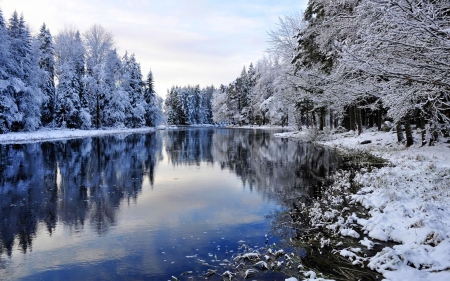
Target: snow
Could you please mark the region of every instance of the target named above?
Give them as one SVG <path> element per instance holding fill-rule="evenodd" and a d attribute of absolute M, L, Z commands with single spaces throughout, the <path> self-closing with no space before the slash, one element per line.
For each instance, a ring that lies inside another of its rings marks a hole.
<path fill-rule="evenodd" d="M 360 236 L 357 232 L 352 229 L 341 229 L 341 231 L 340 232 L 342 236 L 347 236 L 355 238 L 359 238 Z"/>
<path fill-rule="evenodd" d="M 284 130 L 293 131 L 294 129 L 293 127 L 289 126 L 270 125 L 244 125 L 240 126 L 236 125 L 229 125 L 226 127 L 231 128 L 250 129 L 272 130 Z M 279 133 L 282 135 L 285 133 Z M 276 136 L 280 134 L 275 134 Z M 294 133 L 292 132 L 287 132 L 290 133 Z"/>
<path fill-rule="evenodd" d="M 19 143 L 29 143 L 45 141 L 71 139 L 101 136 L 119 134 L 146 133 L 155 131 L 155 128 L 145 127 L 147 128 L 125 129 L 116 129 L 94 130 L 65 129 L 58 129 L 54 130 L 44 129 L 38 131 L 32 132 L 22 132 L 14 133 L 0 134 L 0 144 Z"/>
<path fill-rule="evenodd" d="M 450 145 L 443 141 L 432 146 L 420 146 L 420 133 L 414 134 L 415 144 L 407 149 L 404 144 L 397 143 L 395 133 L 389 132 L 379 132 L 373 129 L 364 131 L 360 136 L 353 132 L 325 136 L 319 143 L 342 150 L 365 151 L 388 160 L 390 164 L 382 168 L 357 172 L 354 180 L 363 187 L 355 194 L 349 194 L 353 204 L 361 204 L 367 211 L 368 218 L 356 218 L 356 221 L 366 235 L 360 243 L 370 249 L 377 240 L 386 241 L 396 241 L 398 245 L 384 248 L 374 256 L 369 258 L 369 267 L 381 273 L 388 280 L 450 280 Z M 279 137 L 286 137 L 304 140 L 311 134 L 307 131 L 275 134 Z M 347 236 L 352 232 L 343 225 L 339 234 Z M 341 220 L 340 223 L 349 219 L 355 222 L 355 214 Z M 341 227 L 337 222 L 327 228 Z M 369 144 L 360 144 L 366 140 L 372 140 Z M 348 255 L 348 251 L 340 254 Z"/>
<path fill-rule="evenodd" d="M 368 239 L 367 240 L 367 236 L 366 238 L 365 236 L 363 240 L 360 240 L 360 244 L 366 246 L 368 250 L 372 249 L 375 243 L 372 241 Z"/>

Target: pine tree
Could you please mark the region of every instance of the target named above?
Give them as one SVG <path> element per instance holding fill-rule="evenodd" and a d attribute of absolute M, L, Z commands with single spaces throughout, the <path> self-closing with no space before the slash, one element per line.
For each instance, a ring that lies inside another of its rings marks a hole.
<path fill-rule="evenodd" d="M 142 76 L 140 66 L 136 61 L 134 54 L 132 54 L 130 58 L 126 53 L 123 59 L 123 76 L 122 89 L 128 93 L 129 98 L 131 107 L 126 112 L 126 118 L 125 125 L 128 127 L 142 127 L 145 123 L 145 112 L 144 89 L 145 84 L 142 80 Z"/>
<path fill-rule="evenodd" d="M 13 63 L 11 58 L 10 47 L 11 42 L 1 9 L 0 10 L 0 133 L 6 133 L 11 131 L 12 124 L 21 120 L 22 116 L 19 112 L 14 98 L 15 92 L 10 79 L 13 72 Z"/>
<path fill-rule="evenodd" d="M 38 63 L 36 60 L 37 52 L 33 52 L 33 39 L 28 28 L 25 24 L 23 15 L 19 18 L 15 11 L 9 22 L 8 31 L 11 42 L 10 48 L 10 52 L 12 60 L 11 76 L 13 85 L 13 96 L 19 112 L 22 117 L 11 125 L 13 131 L 25 130 L 29 131 L 36 130 L 40 125 L 41 114 L 40 109 L 42 101 L 42 94 L 38 87 Z"/>
<path fill-rule="evenodd" d="M 145 112 L 145 125 L 149 127 L 156 127 L 157 123 L 162 121 L 161 116 L 162 112 L 160 108 L 159 108 L 154 86 L 154 80 L 152 71 L 149 71 L 146 81 L 144 93 L 145 105 L 146 105 Z"/>
<path fill-rule="evenodd" d="M 58 85 L 56 91 L 55 114 L 55 122 L 57 126 L 72 128 L 82 128 L 86 129 L 90 127 L 90 116 L 85 108 L 82 107 L 81 99 L 84 93 L 83 81 L 84 65 L 83 56 L 84 58 L 84 49 L 78 31 L 66 29 L 55 37 L 56 71 Z"/>
<path fill-rule="evenodd" d="M 122 63 L 116 51 L 117 50 L 111 50 L 106 57 L 102 73 L 102 81 L 100 90 L 102 94 L 99 96 L 104 96 L 104 107 L 101 113 L 101 125 L 108 127 L 124 127 L 126 118 L 125 111 L 131 108 L 128 94 L 120 87 L 117 87 L 117 82 L 120 79 Z"/>
<path fill-rule="evenodd" d="M 54 77 L 55 79 L 55 73 L 54 50 L 52 37 L 44 22 L 41 28 L 38 36 L 40 53 L 39 54 L 39 66 L 43 72 L 43 76 L 39 86 L 44 96 L 44 101 L 42 105 L 41 118 L 43 125 L 47 125 L 53 121 L 55 99 L 56 97 Z"/>
<path fill-rule="evenodd" d="M 180 95 L 181 90 L 180 87 L 175 87 L 175 86 L 171 88 L 166 97 L 165 104 L 165 113 L 167 117 L 167 121 L 169 125 L 186 125 L 186 118 L 185 114 L 183 110 L 183 107 Z"/>
<path fill-rule="evenodd" d="M 80 128 L 80 112 L 81 106 L 78 93 L 77 93 L 75 85 L 76 78 L 75 77 L 75 72 L 72 65 L 66 62 L 59 67 L 58 80 L 59 81 L 56 93 L 57 95 L 57 101 L 55 105 L 55 120 L 57 125 L 64 128 Z"/>

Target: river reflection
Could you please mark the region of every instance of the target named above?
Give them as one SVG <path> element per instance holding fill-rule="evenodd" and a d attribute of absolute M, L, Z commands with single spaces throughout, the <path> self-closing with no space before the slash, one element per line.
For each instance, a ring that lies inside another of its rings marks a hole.
<path fill-rule="evenodd" d="M 187 129 L 141 134 L 15 145 L 0 145 L 0 279 L 25 280 L 41 279 L 46 280 L 119 280 L 128 279 L 169 280 L 173 274 L 182 280 L 192 276 L 195 281 L 209 267 L 218 268 L 237 251 L 239 240 L 244 240 L 250 245 L 265 247 L 265 235 L 269 230 L 267 215 L 300 198 L 308 199 L 315 189 L 316 180 L 331 173 L 337 159 L 323 148 L 272 137 L 273 133 L 256 130 L 206 129 Z M 268 274 L 258 280 L 273 280 L 277 276 Z M 193 271 L 191 275 L 179 277 L 185 271 Z M 271 241 L 277 241 L 277 237 L 271 237 Z"/>

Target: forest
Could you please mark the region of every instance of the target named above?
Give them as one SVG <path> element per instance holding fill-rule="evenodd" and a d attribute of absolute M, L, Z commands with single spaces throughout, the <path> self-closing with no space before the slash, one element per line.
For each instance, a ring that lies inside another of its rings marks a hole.
<path fill-rule="evenodd" d="M 352 0 L 338 1 L 310 0 L 304 13 L 297 13 L 279 18 L 279 22 L 268 33 L 268 46 L 263 57 L 255 63 L 243 68 L 239 76 L 227 85 L 203 87 L 195 86 L 174 86 L 168 90 L 165 102 L 155 94 L 152 72 L 143 80 L 139 64 L 134 56 L 127 53 L 120 57 L 114 47 L 113 35 L 99 25 L 95 25 L 83 34 L 68 27 L 53 38 L 44 23 L 37 36 L 32 37 L 23 17 L 14 13 L 7 23 L 0 12 L 0 133 L 15 131 L 32 131 L 42 127 L 87 129 L 96 128 L 153 126 L 166 122 L 170 125 L 217 124 L 228 125 L 263 125 L 294 126 L 300 130 L 305 127 L 324 132 L 352 130 L 361 133 L 364 127 L 396 131 L 399 142 L 404 141 L 408 147 L 413 144 L 412 131 L 416 130 L 421 133 L 422 144 L 431 144 L 440 137 L 449 135 L 450 107 L 450 4 L 443 0 L 431 1 L 409 0 Z"/>
<path fill-rule="evenodd" d="M 299 129 L 305 126 L 326 132 L 337 129 L 358 131 L 359 135 L 363 128 L 375 127 L 379 130 L 395 130 L 399 141 L 405 141 L 408 147 L 413 143 L 412 132 L 414 128 L 420 131 L 423 144 L 430 144 L 441 136 L 449 135 L 450 99 L 450 3 L 446 1 L 395 0 L 352 0 L 338 1 L 310 0 L 304 13 L 281 17 L 278 24 L 268 32 L 268 46 L 266 54 L 254 67 L 252 63 L 232 82 L 215 89 L 212 101 L 213 121 L 218 123 L 242 125 L 294 125 Z"/>
<path fill-rule="evenodd" d="M 44 23 L 36 36 L 32 36 L 23 16 L 19 16 L 15 11 L 7 23 L 0 9 L 0 133 L 23 131 L 34 131 L 42 127 L 81 129 L 120 127 L 134 128 L 146 126 L 152 127 L 163 122 L 162 99 L 155 94 L 153 74 L 151 70 L 144 81 L 140 66 L 134 55 L 126 53 L 120 58 L 115 47 L 113 35 L 99 25 L 94 25 L 82 35 L 76 28 L 67 27 L 54 38 Z"/>

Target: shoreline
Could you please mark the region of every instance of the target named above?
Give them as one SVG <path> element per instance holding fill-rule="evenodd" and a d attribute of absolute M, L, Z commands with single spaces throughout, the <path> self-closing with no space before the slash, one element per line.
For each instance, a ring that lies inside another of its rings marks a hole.
<path fill-rule="evenodd" d="M 361 256 L 360 249 L 350 248 L 336 250 L 336 253 L 354 263 L 366 264 L 369 268 L 382 274 L 388 280 L 450 280 L 450 148 L 448 143 L 440 142 L 431 147 L 419 145 L 420 134 L 414 134 L 416 143 L 408 148 L 396 142 L 396 134 L 391 132 L 380 132 L 373 130 L 366 130 L 359 136 L 354 132 L 349 132 L 326 136 L 321 140 L 307 131 L 275 134 L 279 137 L 314 142 L 346 153 L 365 152 L 387 160 L 390 164 L 381 168 L 363 169 L 355 171 L 354 178 L 350 179 L 346 173 L 338 174 L 330 189 L 330 194 L 323 199 L 310 211 L 311 217 L 316 226 L 321 226 L 341 237 L 353 237 L 360 247 L 370 250 L 379 241 L 391 241 L 399 244 L 391 247 L 384 247 L 374 255 L 369 257 Z M 363 206 L 364 216 L 342 210 L 342 200 L 347 200 L 351 206 Z M 360 188 L 356 193 L 350 192 L 349 183 L 358 185 Z"/>
<path fill-rule="evenodd" d="M 111 135 L 127 134 L 142 133 L 146 133 L 153 132 L 160 129 L 165 129 L 165 127 L 146 127 L 142 128 L 131 128 L 109 129 L 94 129 L 90 130 L 72 129 L 42 129 L 37 131 L 31 132 L 13 132 L 5 134 L 0 134 L 0 144 L 20 144 L 53 141 L 75 139 Z"/>

